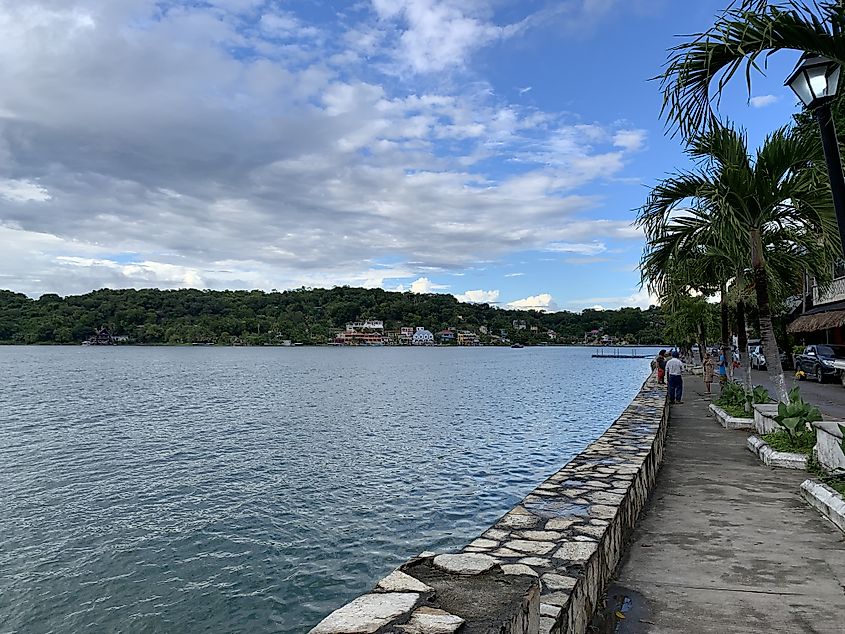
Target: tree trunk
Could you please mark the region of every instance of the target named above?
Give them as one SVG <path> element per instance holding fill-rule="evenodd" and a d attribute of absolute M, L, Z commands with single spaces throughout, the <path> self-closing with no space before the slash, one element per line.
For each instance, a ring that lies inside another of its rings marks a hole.
<path fill-rule="evenodd" d="M 703 321 L 700 321 L 698 327 L 698 339 L 697 343 L 699 348 L 699 354 L 700 360 L 703 364 L 704 354 L 704 347 L 706 343 L 705 325 Z"/>
<path fill-rule="evenodd" d="M 743 371 L 743 385 L 746 393 L 750 393 L 752 389 L 752 380 L 750 362 L 748 355 L 748 345 L 746 325 L 745 305 L 743 299 L 738 299 L 736 310 L 737 322 L 737 335 L 740 361 Z M 750 407 L 748 402 L 746 402 L 746 412 L 750 411 Z"/>
<path fill-rule="evenodd" d="M 720 296 L 721 294 L 720 306 L 721 328 L 722 347 L 726 346 L 730 346 L 729 316 L 727 298 L 727 283 L 722 281 Z"/>
<path fill-rule="evenodd" d="M 770 381 L 774 385 L 778 398 L 781 402 L 788 403 L 788 395 L 783 370 L 781 365 L 778 347 L 773 327 L 769 299 L 768 284 L 760 229 L 751 229 L 752 263 L 760 326 L 761 343 L 766 361 L 766 366 Z"/>

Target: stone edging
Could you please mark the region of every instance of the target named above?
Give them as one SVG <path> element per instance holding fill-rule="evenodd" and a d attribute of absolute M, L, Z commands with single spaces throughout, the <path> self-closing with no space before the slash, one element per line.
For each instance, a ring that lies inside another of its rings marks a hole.
<path fill-rule="evenodd" d="M 766 404 L 755 404 L 752 406 L 754 410 L 754 426 L 758 434 L 764 435 L 778 430 L 782 429 L 776 422 L 774 417 L 778 412 L 778 403 L 768 403 Z"/>
<path fill-rule="evenodd" d="M 813 423 L 816 433 L 816 439 L 815 454 L 823 469 L 830 473 L 839 474 L 845 474 L 845 455 L 842 448 L 842 442 L 843 434 L 840 428 L 844 423 L 836 421 L 821 421 Z"/>
<path fill-rule="evenodd" d="M 652 374 L 623 413 L 605 433 L 523 499 L 521 503 L 456 555 L 422 554 L 381 581 L 372 593 L 362 596 L 325 618 L 311 633 L 316 634 L 403 632 L 410 633 L 457 632 L 464 624 L 489 631 L 518 634 L 581 634 L 585 632 L 604 589 L 622 554 L 626 535 L 633 527 L 653 487 L 663 456 L 668 420 L 665 389 Z M 480 600 L 491 603 L 482 616 L 475 613 Z M 379 619 L 373 616 L 377 608 L 383 616 Z M 496 612 L 495 621 L 490 621 L 489 612 Z"/>
<path fill-rule="evenodd" d="M 711 403 L 709 408 L 715 419 L 726 429 L 754 429 L 754 418 L 745 418 L 733 417 L 723 409 L 716 405 Z"/>
<path fill-rule="evenodd" d="M 803 454 L 777 451 L 772 449 L 767 443 L 755 435 L 750 435 L 747 440 L 747 448 L 768 466 L 792 469 L 806 470 L 807 462 L 807 456 Z"/>
<path fill-rule="evenodd" d="M 845 498 L 837 492 L 828 486 L 815 480 L 807 479 L 801 485 L 801 495 L 809 504 L 815 508 L 824 516 L 836 525 L 841 531 L 845 532 Z"/>

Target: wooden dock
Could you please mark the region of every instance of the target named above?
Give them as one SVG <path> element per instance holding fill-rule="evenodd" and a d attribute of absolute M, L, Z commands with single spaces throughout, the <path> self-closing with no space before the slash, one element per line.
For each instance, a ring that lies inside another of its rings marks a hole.
<path fill-rule="evenodd" d="M 617 347 L 616 349 L 608 351 L 602 348 L 600 353 L 595 353 L 591 356 L 594 358 L 623 359 L 632 359 L 651 358 L 653 354 L 643 354 L 638 352 L 636 348 L 628 350 L 620 351 Z"/>

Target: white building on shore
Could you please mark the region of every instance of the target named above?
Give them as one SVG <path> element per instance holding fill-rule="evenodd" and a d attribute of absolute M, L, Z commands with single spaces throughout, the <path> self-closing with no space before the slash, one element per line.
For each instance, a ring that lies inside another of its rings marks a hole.
<path fill-rule="evenodd" d="M 423 327 L 417 327 L 412 339 L 412 345 L 434 345 L 434 335 L 429 331 Z"/>

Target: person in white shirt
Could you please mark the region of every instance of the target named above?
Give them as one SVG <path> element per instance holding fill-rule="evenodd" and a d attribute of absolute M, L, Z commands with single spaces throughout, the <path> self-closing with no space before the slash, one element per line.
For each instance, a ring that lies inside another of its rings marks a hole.
<path fill-rule="evenodd" d="M 683 374 L 683 364 L 679 358 L 679 354 L 677 350 L 673 350 L 671 354 L 671 358 L 666 364 L 666 372 L 668 387 L 668 398 L 670 404 L 678 403 L 682 403 L 683 383 L 682 372 Z"/>

